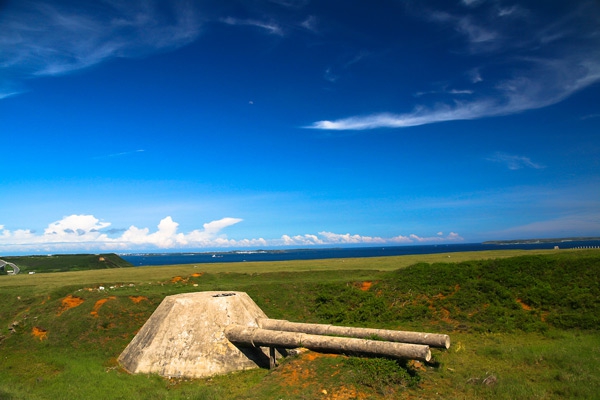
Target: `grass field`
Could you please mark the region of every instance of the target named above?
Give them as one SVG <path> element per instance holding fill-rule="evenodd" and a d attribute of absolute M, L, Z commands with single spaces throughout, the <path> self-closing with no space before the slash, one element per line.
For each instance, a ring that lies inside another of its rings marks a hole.
<path fill-rule="evenodd" d="M 598 398 L 600 383 L 600 251 L 551 251 L 501 251 L 352 259 L 188 265 L 106 269 L 0 277 L 0 399 L 362 399 L 407 398 L 444 399 L 529 399 Z M 453 341 L 450 350 L 432 350 L 434 361 L 430 364 L 307 353 L 287 359 L 273 371 L 259 369 L 199 380 L 170 380 L 156 376 L 130 375 L 119 367 L 116 358 L 166 295 L 203 290 L 234 290 L 247 292 L 269 317 L 299 321 L 448 333 Z"/>

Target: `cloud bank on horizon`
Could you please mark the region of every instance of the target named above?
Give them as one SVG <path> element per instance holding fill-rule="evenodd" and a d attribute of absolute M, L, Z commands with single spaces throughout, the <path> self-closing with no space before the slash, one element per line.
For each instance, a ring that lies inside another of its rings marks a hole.
<path fill-rule="evenodd" d="M 11 231 L 0 225 L 0 252 L 28 252 L 32 254 L 53 252 L 86 251 L 156 251 L 162 249 L 172 250 L 183 249 L 207 250 L 229 248 L 253 248 L 291 246 L 362 245 L 387 245 L 459 242 L 464 239 L 458 234 L 451 231 L 447 236 L 440 232 L 430 237 L 423 237 L 413 234 L 406 236 L 399 235 L 391 238 L 364 236 L 356 234 L 341 234 L 323 231 L 317 234 L 287 235 L 274 239 L 255 238 L 243 239 L 230 239 L 221 231 L 230 226 L 240 223 L 242 219 L 228 217 L 205 223 L 202 228 L 186 233 L 177 232 L 179 224 L 169 216 L 162 219 L 153 233 L 147 228 L 130 227 L 126 229 L 108 229 L 112 223 L 100 221 L 92 215 L 71 215 L 49 224 L 42 234 L 38 234 L 28 229 L 22 229 Z"/>

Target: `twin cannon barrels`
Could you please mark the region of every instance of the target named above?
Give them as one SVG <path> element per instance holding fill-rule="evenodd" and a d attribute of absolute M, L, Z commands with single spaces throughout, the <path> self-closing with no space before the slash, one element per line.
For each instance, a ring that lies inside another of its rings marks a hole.
<path fill-rule="evenodd" d="M 449 348 L 450 344 L 449 335 L 376 329 L 344 327 L 320 324 L 296 323 L 283 320 L 269 319 L 257 319 L 258 327 L 249 327 L 237 325 L 230 325 L 225 330 L 226 337 L 235 344 L 287 349 L 303 347 L 313 351 L 329 353 L 357 354 L 371 356 L 382 356 L 403 359 L 414 359 L 427 362 L 431 359 L 430 347 Z"/>
<path fill-rule="evenodd" d="M 431 357 L 430 347 L 449 348 L 450 340 L 447 335 L 415 332 L 345 327 L 318 324 L 296 323 L 280 320 L 270 319 L 245 292 L 197 292 L 171 296 L 167 296 L 132 340 L 119 357 L 120 364 L 130 373 L 153 373 L 168 377 L 199 378 L 241 370 L 260 367 L 274 367 L 276 351 L 285 355 L 287 349 L 302 347 L 318 352 L 337 353 L 429 361 Z"/>

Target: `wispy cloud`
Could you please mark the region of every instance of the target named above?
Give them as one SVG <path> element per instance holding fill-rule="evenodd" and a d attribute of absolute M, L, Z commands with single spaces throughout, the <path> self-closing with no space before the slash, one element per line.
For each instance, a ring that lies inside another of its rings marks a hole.
<path fill-rule="evenodd" d="M 314 16 L 310 16 L 303 20 L 300 24 L 300 26 L 305 29 L 309 31 L 314 33 L 318 33 L 318 26 L 317 28 L 318 21 L 316 17 Z"/>
<path fill-rule="evenodd" d="M 486 159 L 489 161 L 500 163 L 506 165 L 507 168 L 511 170 L 516 170 L 524 168 L 543 169 L 546 167 L 534 162 L 528 157 L 508 154 L 500 152 L 498 152 Z"/>
<path fill-rule="evenodd" d="M 304 7 L 308 4 L 310 0 L 268 0 L 271 2 L 287 8 L 298 9 Z"/>
<path fill-rule="evenodd" d="M 470 101 L 454 100 L 442 103 L 416 105 L 411 111 L 401 113 L 381 112 L 329 120 L 322 120 L 309 124 L 307 128 L 330 130 L 362 130 L 382 128 L 402 128 L 456 120 L 467 120 L 508 115 L 545 107 L 558 103 L 578 92 L 600 81 L 600 36 L 596 31 L 596 25 L 588 23 L 591 15 L 597 14 L 597 4 L 586 2 L 583 6 L 557 21 L 541 26 L 516 18 L 525 11 L 504 12 L 503 17 L 498 17 L 498 11 L 476 14 L 485 16 L 480 22 L 471 16 L 456 16 L 443 12 L 433 12 L 430 16 L 431 20 L 452 26 L 467 39 L 464 49 L 466 53 L 484 52 L 495 56 L 486 65 L 486 69 L 496 70 L 495 83 L 489 75 L 484 86 L 480 66 L 472 68 L 466 73 L 472 84 L 477 86 L 462 88 L 452 94 L 470 94 Z M 548 36 L 547 25 L 554 26 L 553 34 L 560 33 L 561 40 L 544 40 Z M 424 91 L 417 94 L 426 94 L 432 91 Z M 514 37 L 516 31 L 520 36 Z"/>
<path fill-rule="evenodd" d="M 536 221 L 511 227 L 506 229 L 490 233 L 490 235 L 500 238 L 530 238 L 563 237 L 596 235 L 600 224 L 600 213 L 596 212 L 583 215 L 576 213 L 558 216 L 549 219 Z"/>
<path fill-rule="evenodd" d="M 362 50 L 349 56 L 347 55 L 341 58 L 341 61 L 336 62 L 334 67 L 330 66 L 325 69 L 324 77 L 328 82 L 334 83 L 341 78 L 342 75 L 355 64 L 360 62 L 367 58 L 371 55 L 368 51 Z"/>
<path fill-rule="evenodd" d="M 52 2 L 13 2 L 3 10 L 0 33 L 0 77 L 0 98 L 17 93 L 20 82 L 31 77 L 59 75 L 89 67 L 115 57 L 135 57 L 179 47 L 196 39 L 201 32 L 202 20 L 197 11 L 187 2 L 182 1 L 164 2 L 159 0 L 149 1 L 134 1 L 122 3 L 107 0 L 96 2 L 93 8 L 83 4 L 71 3 L 67 6 Z M 165 6 L 169 13 L 164 13 Z"/>
<path fill-rule="evenodd" d="M 275 22 L 271 21 L 264 21 L 253 19 L 240 19 L 232 17 L 228 17 L 220 20 L 225 24 L 235 26 L 246 26 L 257 27 L 266 30 L 268 33 L 283 36 L 284 32 L 280 25 Z"/>
<path fill-rule="evenodd" d="M 499 81 L 491 93 L 472 101 L 455 101 L 449 104 L 439 104 L 432 107 L 416 106 L 411 112 L 402 114 L 380 113 L 363 116 L 356 116 L 334 120 L 324 120 L 315 122 L 306 128 L 333 130 L 360 130 L 382 128 L 402 128 L 456 120 L 468 120 L 514 114 L 529 110 L 546 107 L 558 103 L 580 90 L 600 81 L 600 50 L 589 50 L 594 54 L 576 55 L 563 59 L 537 59 L 523 60 L 531 67 L 512 78 Z"/>
<path fill-rule="evenodd" d="M 419 97 L 432 94 L 438 94 L 461 95 L 470 95 L 475 93 L 475 91 L 474 90 L 466 89 L 450 89 L 444 88 L 440 90 L 422 91 L 414 94 L 415 97 Z"/>
<path fill-rule="evenodd" d="M 319 245 L 404 244 L 434 242 L 463 241 L 461 236 L 453 232 L 445 236 L 440 233 L 430 237 L 423 237 L 413 234 L 406 236 L 400 235 L 388 238 L 365 236 L 357 234 L 341 234 L 325 231 L 315 234 L 293 235 L 284 235 L 279 238 L 269 239 L 259 238 L 229 239 L 222 231 L 243 221 L 242 219 L 229 217 L 203 224 L 202 228 L 186 233 L 178 232 L 179 224 L 170 217 L 163 218 L 154 232 L 147 228 L 139 228 L 133 225 L 126 229 L 118 229 L 110 228 L 112 223 L 101 221 L 92 215 L 71 215 L 49 224 L 42 234 L 36 234 L 33 230 L 25 229 L 10 231 L 0 224 L 0 251 L 8 252 L 12 251 L 27 252 L 93 251 L 100 250 L 123 251 L 158 249 L 240 248 L 251 247 L 269 247 Z"/>
<path fill-rule="evenodd" d="M 582 120 L 584 120 L 591 119 L 600 118 L 600 113 L 594 113 L 592 114 L 585 115 L 579 118 Z"/>
<path fill-rule="evenodd" d="M 128 156 L 145 152 L 146 151 L 142 149 L 138 149 L 138 150 L 124 152 L 107 154 L 108 155 L 102 155 L 94 157 L 92 158 L 94 159 L 98 159 L 115 158 Z"/>

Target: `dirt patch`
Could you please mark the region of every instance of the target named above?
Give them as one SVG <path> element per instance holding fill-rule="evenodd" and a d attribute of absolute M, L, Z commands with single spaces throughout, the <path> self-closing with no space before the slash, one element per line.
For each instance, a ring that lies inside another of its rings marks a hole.
<path fill-rule="evenodd" d="M 84 299 L 76 296 L 69 295 L 61 300 L 61 308 L 57 314 L 59 316 L 66 311 L 72 308 L 76 307 L 80 305 L 84 302 Z"/>
<path fill-rule="evenodd" d="M 129 296 L 130 300 L 134 303 L 137 304 L 141 302 L 141 301 L 148 300 L 148 298 L 144 296 Z"/>
<path fill-rule="evenodd" d="M 110 300 L 114 300 L 117 298 L 114 296 L 110 296 L 110 297 L 103 299 L 98 300 L 95 304 L 92 311 L 90 313 L 92 316 L 97 317 L 98 317 L 98 312 L 101 307 L 108 301 Z"/>
<path fill-rule="evenodd" d="M 331 393 L 326 399 L 337 400 L 363 399 L 365 399 L 368 397 L 363 393 L 357 391 L 356 388 L 348 387 L 340 387 Z"/>
<path fill-rule="evenodd" d="M 312 352 L 307 352 L 303 354 L 301 358 L 306 361 L 313 361 L 317 359 L 317 358 L 321 358 L 325 357 L 334 358 L 338 356 L 334 354 L 319 353 L 315 352 L 310 351 Z"/>
<path fill-rule="evenodd" d="M 425 366 L 424 366 L 422 362 L 415 360 L 412 360 L 408 361 L 408 366 L 414 370 L 416 370 L 422 372 L 426 372 L 427 370 Z"/>
<path fill-rule="evenodd" d="M 517 298 L 516 301 L 522 308 L 524 310 L 528 311 L 532 310 L 532 307 L 523 302 L 521 299 Z"/>
<path fill-rule="evenodd" d="M 448 297 L 455 295 L 460 289 L 460 285 L 458 284 L 456 284 L 453 292 L 447 295 L 442 295 L 444 294 L 440 293 L 437 295 L 433 296 L 434 299 L 439 299 L 437 300 L 445 299 Z"/>
<path fill-rule="evenodd" d="M 319 375 L 323 372 L 318 372 L 315 368 L 315 360 L 322 358 L 336 358 L 341 356 L 333 354 L 326 354 L 309 351 L 303 353 L 296 359 L 281 366 L 279 370 L 281 377 L 279 381 L 288 393 L 305 393 L 319 381 Z M 321 386 L 318 392 L 319 394 L 317 398 L 328 400 L 336 400 L 365 399 L 369 397 L 366 394 L 361 392 L 351 385 L 332 387 L 326 383 L 317 383 Z M 336 368 L 328 372 L 333 376 L 337 375 L 341 372 Z"/>
<path fill-rule="evenodd" d="M 32 331 L 32 335 L 37 338 L 41 341 L 47 339 L 48 331 L 42 328 L 38 327 L 33 327 Z"/>
<path fill-rule="evenodd" d="M 365 281 L 361 283 L 360 290 L 363 291 L 368 291 L 371 287 L 373 284 L 373 282 L 371 281 Z"/>

